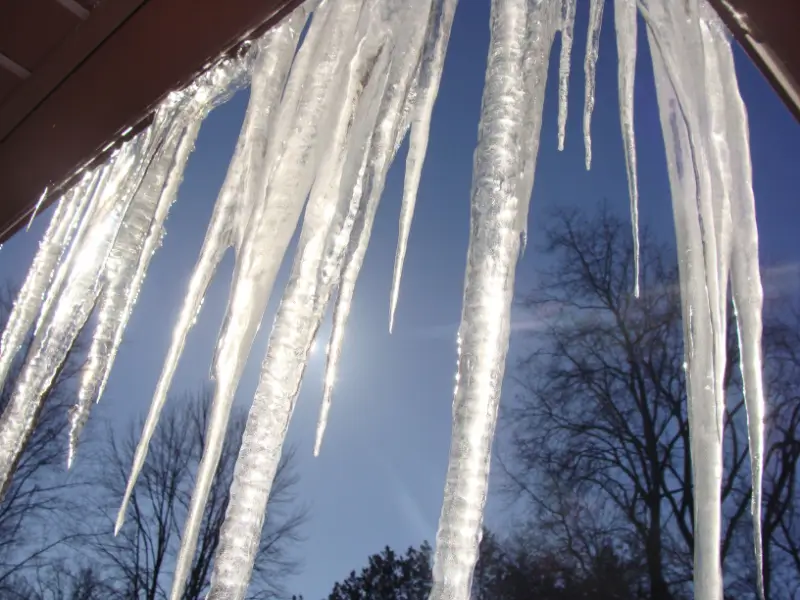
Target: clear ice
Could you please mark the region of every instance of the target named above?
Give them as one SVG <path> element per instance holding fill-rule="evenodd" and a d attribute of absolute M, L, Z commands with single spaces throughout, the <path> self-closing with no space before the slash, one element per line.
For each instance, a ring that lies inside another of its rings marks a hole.
<path fill-rule="evenodd" d="M 217 600 L 244 599 L 275 473 L 310 351 L 327 310 L 333 311 L 314 454 L 321 449 L 351 304 L 389 168 L 407 132 L 410 136 L 390 303 L 390 330 L 394 323 L 404 259 L 457 0 L 325 0 L 307 2 L 235 57 L 222 59 L 187 88 L 171 94 L 156 111 L 152 125 L 116 149 L 108 163 L 84 174 L 59 202 L 0 338 L 0 383 L 4 383 L 19 351 L 29 343 L 14 392 L 0 419 L 0 490 L 5 489 L 48 387 L 82 329 L 97 315 L 75 407 L 71 410 L 68 461 L 71 465 L 89 410 L 102 394 L 152 256 L 165 233 L 165 222 L 203 118 L 236 87 L 249 83 L 251 100 L 186 293 L 135 457 L 116 525 L 118 532 L 186 341 L 223 254 L 232 247 L 235 257 L 234 277 L 211 368 L 216 385 L 208 434 L 176 566 L 171 597 L 180 599 L 236 389 L 291 238 L 302 216 L 300 241 L 273 326 L 238 457 L 208 597 Z M 695 498 L 695 598 L 720 600 L 722 588 L 719 548 L 727 294 L 730 281 L 739 338 L 750 444 L 757 579 L 761 580 L 760 520 L 764 401 L 761 361 L 762 295 L 746 110 L 738 89 L 729 36 L 705 0 L 614 0 L 619 106 L 635 248 L 634 294 L 638 296 L 638 191 L 633 111 L 638 14 L 642 16 L 651 50 L 673 202 L 682 296 Z M 516 265 L 526 241 L 551 49 L 559 31 L 558 147 L 563 149 L 576 0 L 491 0 L 491 36 L 470 203 L 471 221 L 453 405 L 453 432 L 434 565 L 432 600 L 468 600 L 480 539 L 496 420 L 508 347 Z M 591 123 L 604 0 L 590 0 L 583 124 L 587 169 L 591 163 Z"/>

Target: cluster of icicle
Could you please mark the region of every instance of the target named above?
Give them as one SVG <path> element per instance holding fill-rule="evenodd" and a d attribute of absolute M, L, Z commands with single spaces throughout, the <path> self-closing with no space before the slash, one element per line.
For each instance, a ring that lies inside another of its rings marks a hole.
<path fill-rule="evenodd" d="M 390 164 L 409 129 L 410 138 L 390 307 L 391 326 L 435 100 L 457 0 L 326 0 L 308 2 L 250 46 L 247 56 L 223 60 L 184 91 L 172 94 L 160 107 L 151 126 L 119 149 L 107 164 L 86 175 L 60 201 L 2 336 L 0 380 L 4 380 L 32 329 L 33 336 L 11 400 L 0 421 L 0 483 L 7 484 L 44 394 L 93 310 L 98 315 L 76 404 L 70 416 L 69 462 L 92 403 L 100 398 L 152 254 L 159 245 L 166 217 L 203 117 L 245 78 L 252 89 L 242 130 L 188 287 L 137 452 L 117 524 L 118 531 L 189 332 L 224 251 L 235 249 L 235 272 L 212 366 L 216 386 L 208 435 L 177 562 L 171 598 L 180 599 L 238 383 L 272 291 L 277 271 L 302 213 L 302 230 L 292 270 L 273 326 L 237 462 L 208 598 L 244 598 L 279 458 L 310 351 L 329 304 L 334 308 L 315 454 L 321 445 L 351 302 Z M 633 94 L 639 9 L 650 43 L 667 154 L 679 255 L 695 489 L 695 598 L 717 600 L 722 596 L 719 545 L 727 290 L 730 278 L 739 331 L 753 473 L 753 513 L 759 562 L 763 396 L 760 358 L 761 292 L 746 112 L 738 90 L 729 38 L 704 0 L 614 0 L 621 124 L 629 183 L 634 240 L 638 237 L 636 157 L 633 127 Z M 515 270 L 525 236 L 537 157 L 550 51 L 559 30 L 562 38 L 559 66 L 558 146 L 563 148 L 576 0 L 492 0 L 491 36 L 471 198 L 471 227 L 458 353 L 451 448 L 435 558 L 432 600 L 466 600 L 469 596 L 487 491 L 491 449 L 508 346 Z M 591 162 L 590 126 L 604 1 L 591 0 L 585 70 L 584 134 L 587 169 Z"/>

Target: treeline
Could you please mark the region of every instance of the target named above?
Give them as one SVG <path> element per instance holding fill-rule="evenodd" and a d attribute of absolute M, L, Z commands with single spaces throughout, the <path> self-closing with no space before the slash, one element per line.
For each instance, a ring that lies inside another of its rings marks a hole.
<path fill-rule="evenodd" d="M 520 539 L 502 542 L 490 532 L 485 531 L 481 543 L 479 559 L 473 581 L 472 600 L 639 600 L 647 597 L 632 574 L 631 568 L 610 546 L 590 564 L 582 565 L 572 561 L 565 561 L 561 555 L 532 549 L 532 545 Z M 380 553 L 369 557 L 367 565 L 358 573 L 354 571 L 343 581 L 336 584 L 326 600 L 427 600 L 432 584 L 432 552 L 429 544 L 425 543 L 400 554 L 387 547 Z"/>

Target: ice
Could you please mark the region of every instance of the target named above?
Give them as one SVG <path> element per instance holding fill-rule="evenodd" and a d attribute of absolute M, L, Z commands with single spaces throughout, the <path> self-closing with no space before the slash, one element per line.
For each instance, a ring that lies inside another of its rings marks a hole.
<path fill-rule="evenodd" d="M 585 162 L 587 171 L 591 168 L 592 155 L 591 140 L 591 119 L 595 103 L 596 73 L 596 64 L 599 53 L 600 36 L 603 14 L 604 0 L 591 0 L 589 22 L 587 36 L 587 44 L 584 64 L 585 78 L 585 89 L 584 106 L 583 127 L 585 151 Z"/>
<path fill-rule="evenodd" d="M 249 578 L 241 575 L 251 573 L 273 477 L 276 471 L 286 430 L 296 399 L 308 356 L 333 288 L 339 281 L 344 253 L 353 228 L 356 201 L 352 200 L 347 188 L 348 178 L 343 176 L 349 165 L 358 168 L 363 162 L 366 141 L 374 128 L 376 99 L 384 86 L 388 54 L 384 47 L 376 47 L 373 40 L 360 40 L 347 82 L 342 88 L 344 96 L 353 102 L 344 102 L 331 137 L 331 151 L 323 161 L 305 215 L 297 256 L 273 327 L 256 394 L 247 423 L 231 490 L 231 498 L 220 539 L 220 549 L 214 568 L 209 598 L 243 598 Z"/>
<path fill-rule="evenodd" d="M 428 143 L 432 112 L 440 84 L 448 41 L 458 0 L 434 0 L 425 45 L 423 49 L 419 81 L 420 88 L 415 92 L 416 100 L 416 107 L 413 112 L 409 149 L 406 162 L 406 168 L 398 238 L 390 302 L 390 318 L 389 331 L 393 330 L 394 320 L 403 268 L 422 170 Z"/>
<path fill-rule="evenodd" d="M 146 151 L 150 141 L 150 135 L 142 134 L 118 154 L 104 170 L 108 172 L 94 192 L 85 216 L 92 223 L 86 228 L 92 233 L 75 240 L 72 250 L 58 268 L 53 282 L 48 290 L 39 323 L 10 400 L 0 419 L 0 489 L 5 489 L 18 455 L 22 450 L 46 391 L 56 376 L 68 353 L 89 316 L 101 287 L 101 272 L 141 174 L 141 168 L 137 169 L 136 159 L 139 152 Z"/>
<path fill-rule="evenodd" d="M 745 113 L 733 72 L 732 50 L 720 22 L 704 1 L 679 5 L 650 1 L 640 5 L 647 24 L 668 163 L 675 218 L 683 312 L 695 502 L 695 545 L 694 594 L 700 600 L 718 600 L 723 594 L 719 545 L 721 513 L 720 489 L 722 473 L 722 417 L 725 403 L 723 382 L 726 365 L 726 320 L 728 279 L 731 274 L 742 346 L 742 366 L 749 419 L 754 483 L 754 523 L 759 581 L 761 576 L 760 557 L 760 486 L 763 402 L 760 359 L 761 293 Z M 738 308 L 746 305 L 747 317 Z"/>
<path fill-rule="evenodd" d="M 0 383 L 4 383 L 20 349 L 31 340 L 11 400 L 0 419 L 0 489 L 4 489 L 46 391 L 93 311 L 97 318 L 75 407 L 70 414 L 70 463 L 91 405 L 100 398 L 178 187 L 202 119 L 233 88 L 247 78 L 252 91 L 244 122 L 180 311 L 136 453 L 115 528 L 119 530 L 190 330 L 225 251 L 234 250 L 234 278 L 210 370 L 216 384 L 205 446 L 175 568 L 171 598 L 181 597 L 236 390 L 290 241 L 302 214 L 302 229 L 289 280 L 274 321 L 236 466 L 209 593 L 213 600 L 244 599 L 258 546 L 272 483 L 311 349 L 327 310 L 333 310 L 314 453 L 321 451 L 354 294 L 390 166 L 407 131 L 411 131 L 390 300 L 390 330 L 394 323 L 408 239 L 457 0 L 324 0 L 305 3 L 237 56 L 223 60 L 159 106 L 152 125 L 115 150 L 107 164 L 83 176 L 58 205 L 0 339 Z M 719 545 L 727 294 L 730 279 L 738 328 L 751 454 L 755 551 L 761 580 L 760 515 L 764 404 L 761 357 L 761 289 L 746 110 L 739 93 L 728 35 L 705 0 L 614 0 L 620 116 L 634 235 L 635 296 L 639 294 L 638 192 L 633 110 L 638 8 L 647 26 L 666 150 L 679 257 L 695 494 L 695 598 L 719 600 L 722 593 Z M 491 41 L 471 193 L 471 221 L 453 406 L 453 431 L 435 559 L 431 600 L 467 600 L 479 545 L 495 424 L 508 347 L 516 263 L 527 241 L 527 223 L 537 161 L 550 56 L 556 33 L 561 30 L 558 90 L 558 147 L 564 146 L 576 0 L 492 0 Z M 583 124 L 587 169 L 591 163 L 591 127 L 603 0 L 590 0 Z M 298 50 L 300 35 L 310 14 L 312 20 Z"/>
<path fill-rule="evenodd" d="M 764 443 L 764 424 L 765 406 L 761 351 L 763 293 L 759 263 L 758 240 L 752 179 L 747 111 L 739 91 L 730 45 L 706 4 L 707 18 L 712 24 L 704 29 L 704 39 L 717 55 L 714 73 L 718 78 L 717 100 L 723 103 L 717 130 L 725 141 L 717 146 L 728 154 L 720 168 L 726 176 L 726 185 L 730 200 L 731 236 L 735 241 L 730 259 L 731 287 L 737 322 L 740 353 L 740 362 L 748 420 L 749 447 L 752 479 L 752 514 L 759 597 L 764 598 L 761 535 L 762 478 Z"/>
<path fill-rule="evenodd" d="M 558 120 L 558 149 L 563 150 L 565 141 L 568 104 L 568 95 L 570 71 L 571 52 L 573 43 L 574 24 L 576 11 L 576 0 L 561 0 L 562 4 L 561 29 L 561 46 L 559 63 Z"/>
<path fill-rule="evenodd" d="M 483 511 L 487 495 L 490 458 L 510 333 L 510 309 L 513 296 L 515 270 L 520 248 L 520 226 L 518 214 L 521 202 L 517 194 L 517 183 L 522 171 L 520 143 L 525 126 L 526 91 L 523 81 L 523 60 L 526 49 L 526 33 L 548 25 L 528 26 L 528 2 L 524 0 L 493 0 L 491 12 L 491 37 L 474 169 L 471 204 L 471 226 L 461 323 L 459 330 L 458 366 L 453 407 L 453 431 L 433 569 L 434 577 L 430 600 L 468 600 L 481 536 Z M 529 18 L 543 19 L 545 12 L 534 9 Z"/>
<path fill-rule="evenodd" d="M 294 49 L 289 28 L 279 28 L 268 33 L 256 49 L 258 53 L 251 86 L 251 99 L 244 121 L 241 134 L 218 198 L 197 264 L 190 280 L 186 296 L 175 327 L 170 345 L 136 452 L 125 494 L 119 511 L 115 528 L 118 533 L 123 524 L 126 508 L 146 456 L 149 442 L 154 432 L 187 336 L 200 309 L 205 292 L 225 251 L 234 241 L 234 226 L 239 212 L 248 212 L 250 204 L 244 204 L 242 181 L 248 173 L 255 172 L 254 166 L 263 155 L 272 112 L 272 105 L 280 96 Z M 239 219 L 246 223 L 248 213 Z"/>
<path fill-rule="evenodd" d="M 149 167 L 124 219 L 122 228 L 113 245 L 106 268 L 106 282 L 97 311 L 97 325 L 92 340 L 78 393 L 78 400 L 71 410 L 68 455 L 68 468 L 72 464 L 82 429 L 86 422 L 92 402 L 100 400 L 111 370 L 128 320 L 134 306 L 151 257 L 161 239 L 164 221 L 175 196 L 182 173 L 198 131 L 201 119 L 190 119 L 188 127 L 175 109 L 187 110 L 177 102 L 171 118 L 172 123 L 161 148 Z"/>
<path fill-rule="evenodd" d="M 91 190 L 97 182 L 98 173 L 84 175 L 80 184 L 71 190 L 58 202 L 24 283 L 19 292 L 9 316 L 0 344 L 0 389 L 2 389 L 13 361 L 35 321 L 41 306 L 42 299 L 52 278 L 54 269 L 62 257 L 64 249 L 70 242 L 83 208 Z"/>
<path fill-rule="evenodd" d="M 615 27 L 618 57 L 618 84 L 619 108 L 628 184 L 634 251 L 634 296 L 639 298 L 640 269 L 638 194 L 637 158 L 634 131 L 634 88 L 637 48 L 637 13 L 636 0 L 614 0 Z"/>
<path fill-rule="evenodd" d="M 521 204 L 518 213 L 518 226 L 520 231 L 523 251 L 527 241 L 527 225 L 530 202 L 532 193 L 541 132 L 543 109 L 551 50 L 557 30 L 559 14 L 554 3 L 540 5 L 539 13 L 531 13 L 528 18 L 526 33 L 526 49 L 523 60 L 523 69 L 526 95 L 525 120 L 522 138 L 528 142 L 521 147 L 522 157 L 522 168 L 517 187 L 517 194 Z"/>
<path fill-rule="evenodd" d="M 407 128 L 407 123 L 404 117 L 404 108 L 412 87 L 412 80 L 417 72 L 416 64 L 424 50 L 423 43 L 428 43 L 423 36 L 424 27 L 406 27 L 401 30 L 402 38 L 395 43 L 400 47 L 409 47 L 402 61 L 392 64 L 386 91 L 381 103 L 375 105 L 379 110 L 374 134 L 369 137 L 368 151 L 360 171 L 354 199 L 361 199 L 353 227 L 353 234 L 346 249 L 341 280 L 333 314 L 333 325 L 327 351 L 323 390 L 323 399 L 317 429 L 314 454 L 319 453 L 331 405 L 333 391 L 344 339 L 344 333 L 351 307 L 356 284 L 368 246 L 376 212 L 378 208 L 385 183 L 386 175 Z M 426 21 L 425 16 L 431 9 L 428 0 L 422 0 L 416 5 L 409 3 L 406 13 L 399 14 L 401 22 L 412 23 L 417 20 L 420 26 Z M 422 119 L 427 123 L 430 117 L 423 114 Z M 424 55 L 421 71 L 426 68 Z M 412 144 L 414 126 L 412 122 Z"/>

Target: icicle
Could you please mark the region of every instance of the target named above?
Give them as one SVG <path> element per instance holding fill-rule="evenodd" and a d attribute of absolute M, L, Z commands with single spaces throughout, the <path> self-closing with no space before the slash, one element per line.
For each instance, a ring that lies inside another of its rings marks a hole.
<path fill-rule="evenodd" d="M 293 135 L 285 142 L 285 148 L 269 178 L 265 199 L 254 211 L 246 225 L 241 245 L 237 249 L 233 285 L 213 364 L 214 377 L 217 383 L 205 445 L 177 560 L 171 598 L 177 600 L 182 596 L 185 580 L 190 568 L 208 494 L 221 451 L 233 397 L 256 332 L 259 326 L 284 254 L 294 232 L 315 175 L 317 164 L 330 136 L 328 124 L 334 100 L 340 91 L 348 62 L 358 43 L 355 37 L 361 3 L 349 0 L 332 4 L 331 17 L 324 32 L 325 40 L 320 46 L 322 60 L 313 64 L 314 72 L 306 81 L 295 117 Z M 264 251 L 264 239 L 270 239 L 269 253 Z"/>
<path fill-rule="evenodd" d="M 763 294 L 758 255 L 758 242 L 750 154 L 748 116 L 737 82 L 731 46 L 716 16 L 707 4 L 702 4 L 704 16 L 710 23 L 704 31 L 709 46 L 717 53 L 714 74 L 718 79 L 717 99 L 724 104 L 724 118 L 718 123 L 715 147 L 724 152 L 720 171 L 726 178 L 731 203 L 732 237 L 737 241 L 732 245 L 731 272 L 732 295 L 737 322 L 741 369 L 748 420 L 748 431 L 752 481 L 752 513 L 757 585 L 760 598 L 764 599 L 761 518 L 765 404 L 761 352 Z"/>
<path fill-rule="evenodd" d="M 57 205 L 26 278 L 9 315 L 0 345 L 0 390 L 4 387 L 7 375 L 17 353 L 22 346 L 26 336 L 33 325 L 43 297 L 57 265 L 69 244 L 85 205 L 98 179 L 98 172 L 87 174 L 77 186 L 66 193 Z"/>
<path fill-rule="evenodd" d="M 341 235 L 336 246 L 336 264 L 328 266 L 328 270 L 336 270 L 336 283 L 339 287 L 339 293 L 334 312 L 334 324 L 326 355 L 326 369 L 324 379 L 323 398 L 315 436 L 314 457 L 319 455 L 329 412 L 337 362 L 343 339 L 342 324 L 347 319 L 341 308 L 343 300 L 349 309 L 348 298 L 352 299 L 352 291 L 360 266 L 354 263 L 352 248 L 368 242 L 369 232 L 364 230 L 371 225 L 371 221 L 365 225 L 371 211 L 374 218 L 374 204 L 378 202 L 364 183 L 365 173 L 376 168 L 369 162 L 380 161 L 384 157 L 375 155 L 371 148 L 380 100 L 388 72 L 384 70 L 373 74 L 370 98 L 367 102 L 368 111 L 355 126 L 359 128 L 357 138 L 360 142 L 351 158 L 342 190 L 346 195 L 351 189 L 346 235 Z M 393 107 L 401 110 L 403 97 L 399 97 Z"/>
<path fill-rule="evenodd" d="M 32 224 L 35 218 L 38 214 L 44 202 L 48 195 L 49 191 L 49 187 L 45 185 L 45 187 L 36 203 L 28 221 L 25 231 L 29 231 Z"/>
<path fill-rule="evenodd" d="M 453 430 L 443 504 L 437 536 L 430 600 L 469 600 L 471 589 L 472 573 L 477 559 L 487 490 L 491 451 L 510 332 L 510 313 L 516 265 L 520 247 L 517 187 L 522 166 L 520 162 L 520 133 L 524 126 L 524 93 L 522 82 L 526 27 L 526 0 L 492 0 L 491 36 L 478 144 L 475 155 L 471 209 L 471 227 L 461 324 L 457 381 L 453 406 Z"/>
<path fill-rule="evenodd" d="M 647 23 L 662 125 L 667 153 L 676 229 L 683 313 L 692 461 L 695 496 L 695 545 L 694 592 L 697 600 L 717 600 L 723 596 L 720 557 L 722 450 L 722 434 L 724 406 L 725 330 L 726 281 L 721 280 L 731 248 L 717 222 L 724 225 L 724 210 L 715 209 L 714 197 L 724 197 L 724 190 L 718 189 L 722 177 L 715 170 L 714 152 L 706 146 L 718 119 L 719 105 L 706 98 L 706 85 L 714 83 L 707 71 L 709 63 L 697 70 L 697 61 L 711 59 L 704 51 L 696 5 L 648 3 L 640 6 Z"/>
<path fill-rule="evenodd" d="M 363 162 L 364 140 L 374 128 L 375 96 L 381 92 L 381 71 L 385 71 L 388 53 L 384 52 L 377 62 L 368 57 L 374 49 L 371 42 L 360 45 L 340 103 L 341 108 L 331 138 L 331 152 L 325 154 L 306 212 L 298 251 L 287 287 L 275 320 L 257 391 L 248 420 L 235 470 L 230 502 L 220 537 L 220 548 L 214 570 L 209 598 L 239 599 L 244 597 L 257 548 L 272 481 L 279 461 L 285 432 L 296 398 L 309 353 L 333 287 L 338 281 L 342 257 L 353 226 L 353 203 L 341 175 L 345 160 Z M 359 89 L 368 75 L 370 80 L 363 92 Z"/>
<path fill-rule="evenodd" d="M 98 310 L 98 321 L 78 394 L 78 401 L 70 412 L 70 440 L 68 454 L 68 467 L 72 463 L 81 431 L 86 421 L 93 400 L 100 401 L 129 318 L 138 297 L 138 293 L 151 259 L 163 236 L 163 224 L 174 200 L 202 121 L 210 110 L 227 97 L 228 91 L 240 78 L 245 69 L 246 60 L 226 59 L 202 75 L 186 89 L 172 94 L 162 103 L 156 120 L 164 123 L 164 139 L 127 214 L 120 234 L 112 250 L 106 270 L 106 283 Z"/>
<path fill-rule="evenodd" d="M 634 296 L 638 299 L 640 292 L 640 266 L 637 157 L 634 130 L 634 87 L 637 50 L 637 13 L 635 0 L 615 0 L 614 8 L 618 58 L 618 88 L 620 117 L 627 174 L 629 194 L 634 253 Z"/>
<path fill-rule="evenodd" d="M 427 150 L 431 119 L 433 108 L 439 89 L 447 46 L 458 0 L 434 0 L 433 5 L 430 9 L 429 29 L 423 50 L 421 67 L 419 88 L 416 92 L 417 97 L 412 119 L 410 143 L 407 157 L 403 196 L 391 294 L 389 331 L 392 331 L 409 235 L 424 161 Z"/>
<path fill-rule="evenodd" d="M 604 4 L 604 0 L 591 0 L 586 52 L 584 64 L 585 80 L 585 91 L 583 125 L 586 169 L 590 171 L 592 156 L 591 125 L 592 115 L 595 103 L 595 90 L 596 64 L 599 53 L 599 46 Z"/>
<path fill-rule="evenodd" d="M 390 76 L 391 83 L 381 108 L 376 132 L 365 164 L 362 168 L 361 179 L 358 188 L 363 205 L 359 210 L 354 233 L 348 248 L 338 295 L 334 309 L 332 332 L 327 348 L 322 403 L 316 431 L 314 454 L 319 454 L 327 423 L 344 339 L 344 331 L 348 320 L 357 281 L 369 242 L 376 212 L 379 205 L 385 182 L 386 175 L 405 129 L 403 108 L 411 88 L 411 79 L 414 75 L 414 59 L 392 66 L 401 73 Z M 413 39 L 410 43 L 412 51 L 416 44 L 422 44 L 422 39 Z"/>
<path fill-rule="evenodd" d="M 561 47 L 559 65 L 559 94 L 558 117 L 558 149 L 563 151 L 565 139 L 568 105 L 568 91 L 570 71 L 571 51 L 573 43 L 573 36 L 576 7 L 576 0 L 562 0 Z"/>
<path fill-rule="evenodd" d="M 202 121 L 194 118 L 188 127 L 178 124 L 179 131 L 168 135 L 164 147 L 148 173 L 126 219 L 109 261 L 108 280 L 98 312 L 98 324 L 89 352 L 88 363 L 83 374 L 77 402 L 70 412 L 70 424 L 68 458 L 68 469 L 72 465 L 80 435 L 87 419 L 92 402 L 101 398 L 122 339 L 123 334 L 151 259 L 162 237 L 164 221 L 176 195 L 184 170 Z"/>
<path fill-rule="evenodd" d="M 0 420 L 0 495 L 5 491 L 17 459 L 33 426 L 34 420 L 46 392 L 56 376 L 76 338 L 90 314 L 100 289 L 100 274 L 134 192 L 140 180 L 141 168 L 137 168 L 141 150 L 148 147 L 149 137 L 141 134 L 122 150 L 112 166 L 108 167 L 109 177 L 96 191 L 89 203 L 98 207 L 96 211 L 89 210 L 90 221 L 80 243 L 59 267 L 55 281 L 64 284 L 55 289 L 52 284 L 47 294 L 52 300 L 40 320 L 41 325 L 35 335 L 10 401 Z"/>
<path fill-rule="evenodd" d="M 144 465 L 148 447 L 162 410 L 189 331 L 194 324 L 208 286 L 224 253 L 234 240 L 234 223 L 247 223 L 251 203 L 245 204 L 243 185 L 248 173 L 255 171 L 263 158 L 263 149 L 273 114 L 272 109 L 279 101 L 295 47 L 288 34 L 288 29 L 284 25 L 268 32 L 260 42 L 258 59 L 255 66 L 250 101 L 236 148 L 217 200 L 200 254 L 189 284 L 186 296 L 175 327 L 170 345 L 137 448 L 125 492 L 115 524 L 115 534 L 119 533 L 124 521 L 126 509 L 139 474 Z M 255 161 L 256 169 L 250 169 L 250 161 Z"/>
<path fill-rule="evenodd" d="M 525 85 L 526 101 L 525 118 L 521 148 L 522 166 L 517 188 L 517 196 L 520 202 L 517 226 L 521 234 L 521 254 L 527 245 L 527 231 L 529 210 L 535 175 L 542 121 L 542 114 L 546 90 L 550 54 L 559 23 L 560 13 L 556 13 L 554 3 L 544 3 L 529 11 L 526 29 L 526 47 L 523 59 L 523 70 Z"/>

